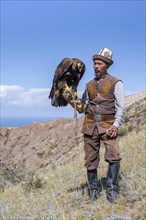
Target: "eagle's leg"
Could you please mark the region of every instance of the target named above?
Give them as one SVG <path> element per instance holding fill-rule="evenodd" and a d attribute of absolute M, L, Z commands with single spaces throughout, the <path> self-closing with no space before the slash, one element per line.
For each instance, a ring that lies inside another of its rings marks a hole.
<path fill-rule="evenodd" d="M 66 81 L 59 81 L 57 87 L 59 90 L 60 90 L 66 87 L 67 83 Z"/>

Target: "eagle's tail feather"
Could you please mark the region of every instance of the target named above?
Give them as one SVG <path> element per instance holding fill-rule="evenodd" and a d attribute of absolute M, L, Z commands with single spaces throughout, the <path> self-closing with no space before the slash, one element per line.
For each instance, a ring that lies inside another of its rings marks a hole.
<path fill-rule="evenodd" d="M 67 106 L 67 104 L 68 104 L 62 96 L 60 93 L 58 97 L 55 96 L 55 89 L 53 85 L 50 92 L 50 93 L 48 97 L 50 100 L 51 98 L 51 102 L 52 106 L 57 107 L 63 106 Z"/>
<path fill-rule="evenodd" d="M 61 106 L 67 106 L 68 103 L 67 103 L 63 97 L 61 97 L 57 99 L 58 104 L 59 108 Z"/>
<path fill-rule="evenodd" d="M 51 101 L 52 106 L 57 107 L 59 106 L 58 102 L 56 97 L 54 96 Z"/>
<path fill-rule="evenodd" d="M 54 95 L 51 101 L 52 106 L 57 107 L 63 106 L 67 106 L 68 103 L 62 98 L 56 98 L 55 95 Z"/>
<path fill-rule="evenodd" d="M 53 99 L 54 93 L 54 86 L 52 86 L 50 93 L 48 97 L 50 100 L 50 98 Z"/>

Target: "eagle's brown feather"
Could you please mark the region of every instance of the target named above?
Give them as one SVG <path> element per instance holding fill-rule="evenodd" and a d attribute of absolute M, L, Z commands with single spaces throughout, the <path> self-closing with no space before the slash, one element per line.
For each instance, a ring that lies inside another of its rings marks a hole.
<path fill-rule="evenodd" d="M 59 106 L 66 106 L 67 104 L 62 95 L 63 90 L 65 83 L 75 91 L 77 90 L 77 87 L 85 71 L 85 65 L 80 59 L 74 58 L 64 58 L 56 68 L 53 80 L 53 84 L 50 92 L 49 97 L 52 101 L 52 105 L 56 107 Z"/>

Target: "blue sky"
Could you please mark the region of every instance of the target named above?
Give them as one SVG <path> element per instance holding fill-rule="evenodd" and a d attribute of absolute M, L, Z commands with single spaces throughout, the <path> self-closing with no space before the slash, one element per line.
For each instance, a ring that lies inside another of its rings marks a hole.
<path fill-rule="evenodd" d="M 7 1 L 2 0 L 1 3 L 1 116 L 36 116 L 59 117 L 73 117 L 73 109 L 70 107 L 52 108 L 48 95 L 51 87 L 55 69 L 62 59 L 66 57 L 76 57 L 81 59 L 86 65 L 86 71 L 78 87 L 79 94 L 80 98 L 85 88 L 86 83 L 94 77 L 92 56 L 97 53 L 104 47 L 106 47 L 112 50 L 114 63 L 109 69 L 109 73 L 122 79 L 124 84 L 125 91 L 125 95 L 131 94 L 145 90 L 145 1 L 57 1 Z"/>

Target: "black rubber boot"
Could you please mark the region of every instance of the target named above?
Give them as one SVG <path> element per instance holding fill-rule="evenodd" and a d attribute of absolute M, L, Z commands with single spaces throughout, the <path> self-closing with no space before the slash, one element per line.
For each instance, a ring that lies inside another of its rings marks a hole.
<path fill-rule="evenodd" d="M 87 170 L 87 175 L 89 186 L 89 198 L 88 202 L 91 203 L 96 200 L 98 196 L 101 191 L 98 187 L 98 182 L 97 173 L 97 169 L 93 170 Z"/>
<path fill-rule="evenodd" d="M 109 166 L 107 178 L 108 178 L 107 181 L 106 191 L 107 193 L 107 198 L 109 201 L 109 202 L 113 203 L 117 203 L 117 202 L 119 198 L 118 189 L 118 185 L 117 180 L 118 182 L 118 176 L 120 167 L 120 163 L 118 162 L 114 163 L 109 163 Z"/>

